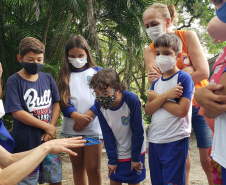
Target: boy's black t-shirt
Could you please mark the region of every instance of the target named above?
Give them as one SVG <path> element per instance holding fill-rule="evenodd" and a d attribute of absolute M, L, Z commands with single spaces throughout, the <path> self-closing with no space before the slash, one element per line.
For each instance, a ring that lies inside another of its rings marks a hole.
<path fill-rule="evenodd" d="M 39 72 L 39 78 L 34 82 L 23 79 L 17 72 L 8 78 L 6 86 L 5 99 L 5 113 L 11 113 L 17 111 L 23 110 L 27 112 L 37 118 L 43 121 L 43 124 L 47 124 L 51 121 L 52 113 L 52 107 L 53 103 L 60 101 L 60 99 L 56 83 L 55 82 L 51 75 L 47 73 Z M 13 130 L 12 135 L 15 141 L 15 147 L 13 152 L 20 152 L 29 150 L 35 148 L 41 144 L 41 136 L 44 132 L 43 130 L 32 126 L 27 125 L 23 123 L 18 120 L 14 119 Z"/>

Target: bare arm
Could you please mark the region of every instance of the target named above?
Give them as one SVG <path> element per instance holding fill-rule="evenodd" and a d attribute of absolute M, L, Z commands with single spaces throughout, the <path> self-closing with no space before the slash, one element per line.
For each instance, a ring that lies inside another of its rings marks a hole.
<path fill-rule="evenodd" d="M 185 97 L 181 97 L 179 101 L 179 103 L 175 103 L 170 101 L 166 101 L 163 105 L 162 107 L 170 113 L 180 118 L 181 118 L 185 117 L 188 113 L 191 103 L 191 100 Z"/>
<path fill-rule="evenodd" d="M 192 31 L 186 31 L 186 39 L 189 56 L 190 56 L 192 64 L 195 70 L 191 75 L 193 82 L 196 83 L 208 78 L 209 76 L 209 68 L 207 60 L 205 57 L 202 49 L 198 38 L 196 34 Z"/>
<path fill-rule="evenodd" d="M 198 88 L 195 92 L 195 98 L 198 103 L 204 108 L 204 113 L 207 117 L 211 118 L 224 112 L 225 110 L 226 112 L 226 105 L 218 103 L 218 102 L 222 102 L 226 101 L 226 95 L 217 95 L 213 93 L 223 88 L 223 86 L 219 84 L 212 84 L 214 85 L 209 85 L 205 87 L 201 88 Z M 207 115 L 210 114 L 212 115 Z"/>
<path fill-rule="evenodd" d="M 51 125 L 56 126 L 57 121 L 59 117 L 60 111 L 60 103 L 59 102 L 55 102 L 53 105 L 52 116 L 50 124 L 53 124 Z"/>
<path fill-rule="evenodd" d="M 18 111 L 12 112 L 13 117 L 18 120 L 25 124 L 42 129 L 43 130 L 53 138 L 55 138 L 55 134 L 56 130 L 55 126 L 54 126 L 50 124 L 48 124 L 36 118 L 27 112 L 23 110 Z"/>
<path fill-rule="evenodd" d="M 146 69 L 147 74 L 149 83 L 151 86 L 153 82 L 157 79 L 163 75 L 157 70 L 156 62 L 155 64 L 155 58 L 154 54 L 149 46 L 146 49 L 145 47 L 144 54 L 144 58 Z M 156 66 L 155 68 L 152 66 Z"/>
<path fill-rule="evenodd" d="M 180 87 L 180 82 L 177 86 L 172 88 L 164 93 L 160 95 L 159 95 L 154 91 L 152 90 L 148 91 L 148 101 L 145 107 L 145 113 L 149 116 L 153 114 L 169 99 L 173 99 L 178 98 L 182 95 L 183 91 L 183 87 L 181 85 Z"/>
<path fill-rule="evenodd" d="M 36 148 L 30 151 L 25 152 L 18 154 L 12 154 L 8 153 L 5 149 L 0 146 L 0 164 L 6 167 L 7 168 L 1 169 L 0 170 L 0 185 L 15 185 L 23 179 L 33 171 L 35 167 L 39 165 L 40 163 L 48 153 L 56 154 L 60 152 L 66 152 L 72 155 L 76 156 L 77 154 L 69 149 L 70 148 L 80 147 L 84 146 L 85 139 L 81 141 L 82 137 L 74 137 L 76 138 L 60 139 L 52 140 L 43 144 Z M 20 167 L 23 166 L 23 168 Z"/>
<path fill-rule="evenodd" d="M 216 16 L 212 18 L 208 24 L 207 29 L 208 33 L 210 36 L 212 38 L 216 40 L 226 41 L 226 36 L 225 32 L 226 28 L 226 24 L 219 20 L 220 19 Z"/>
<path fill-rule="evenodd" d="M 220 89 L 214 92 L 215 95 L 226 95 L 226 73 L 223 73 L 223 74 L 219 82 L 219 85 L 220 83 L 223 87 Z M 208 117 L 209 118 L 213 118 L 221 114 L 226 111 L 226 109 L 222 109 L 218 110 L 216 109 L 213 111 L 207 108 L 208 109 L 204 109 L 204 115 Z M 223 104 L 224 105 L 226 104 L 226 100 L 222 100 L 217 102 L 221 105 Z"/>

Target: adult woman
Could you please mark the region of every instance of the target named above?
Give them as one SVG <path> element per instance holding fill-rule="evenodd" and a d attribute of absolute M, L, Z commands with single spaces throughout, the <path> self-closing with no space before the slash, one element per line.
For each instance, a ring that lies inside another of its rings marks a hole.
<path fill-rule="evenodd" d="M 196 89 L 208 85 L 208 81 L 206 80 L 209 76 L 209 70 L 208 63 L 205 57 L 198 39 L 195 33 L 191 31 L 178 31 L 178 30 L 174 32 L 181 38 L 183 43 L 183 47 L 182 51 L 183 57 L 177 61 L 177 67 L 182 70 L 190 74 L 194 83 Z M 155 3 L 150 6 L 144 11 L 143 15 L 143 19 L 147 32 L 148 36 L 154 41 L 160 34 L 172 32 L 171 25 L 176 17 L 175 7 L 172 5 L 167 6 L 159 3 Z M 195 133 L 197 140 L 197 145 L 199 149 L 200 157 L 201 164 L 207 176 L 209 184 L 212 184 L 212 178 L 210 162 L 208 156 L 208 151 L 212 143 L 212 136 L 211 131 L 205 121 L 204 118 L 198 115 L 198 109 L 193 107 L 192 124 L 193 129 Z M 152 44 L 144 50 L 144 57 L 148 78 L 150 85 L 154 81 L 161 76 L 161 74 L 155 63 L 155 51 Z M 190 168 L 190 164 L 189 159 L 187 162 L 186 171 L 189 172 Z M 187 172 L 186 177 L 186 184 L 189 184 L 189 177 Z"/>

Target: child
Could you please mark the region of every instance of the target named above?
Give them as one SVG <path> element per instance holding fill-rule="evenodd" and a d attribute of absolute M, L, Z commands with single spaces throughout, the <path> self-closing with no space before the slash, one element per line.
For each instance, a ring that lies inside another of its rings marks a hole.
<path fill-rule="evenodd" d="M 190 75 L 178 69 L 175 61 L 181 57 L 182 43 L 181 39 L 175 33 L 168 33 L 158 37 L 154 44 L 156 55 L 156 63 L 158 67 L 163 75 L 162 77 L 153 82 L 151 89 L 148 93 L 148 101 L 145 108 L 145 112 L 148 116 L 152 115 L 152 119 L 149 127 L 149 131 L 148 135 L 149 139 L 149 163 L 152 185 L 162 184 L 185 184 L 185 166 L 188 150 L 190 131 L 191 133 L 191 120 L 192 106 L 191 102 L 193 95 L 194 85 Z"/>
<path fill-rule="evenodd" d="M 61 108 L 64 115 L 61 133 L 62 137 L 77 137 L 75 136 L 91 137 L 99 140 L 103 139 L 98 119 L 95 115 L 92 110 L 95 98 L 92 94 L 93 91 L 88 87 L 89 78 L 93 76 L 96 72 L 102 69 L 96 65 L 91 56 L 90 50 L 87 41 L 81 36 L 77 35 L 69 38 L 65 45 L 65 56 L 62 67 L 60 71 L 59 77 L 57 82 L 60 95 L 61 99 Z M 77 148 L 72 150 L 78 154 L 77 158 L 76 156 L 70 155 L 73 171 L 74 183 L 79 185 L 83 185 L 87 184 L 87 179 L 86 174 L 87 172 L 89 184 L 101 185 L 101 163 L 102 149 L 103 143 L 97 145 L 87 146 L 83 148 Z"/>
<path fill-rule="evenodd" d="M 44 67 L 43 61 L 44 57 L 44 45 L 38 40 L 32 37 L 27 37 L 22 39 L 19 46 L 19 53 L 17 58 L 23 68 L 18 72 L 9 77 L 6 84 L 5 101 L 5 113 L 11 113 L 14 119 L 13 130 L 12 135 L 15 141 L 14 153 L 26 151 L 34 148 L 40 145 L 44 141 L 54 139 L 56 130 L 55 126 L 59 115 L 60 109 L 59 103 L 60 99 L 55 81 L 50 74 L 40 72 Z M 61 184 L 62 174 L 62 165 L 59 156 L 54 156 L 53 160 L 41 165 L 45 165 L 45 168 L 43 172 L 39 170 L 39 166 L 26 178 L 19 183 L 19 185 L 28 184 L 37 184 L 39 174 L 41 183 L 47 182 L 51 184 Z M 46 160 L 51 156 L 48 154 Z"/>
<path fill-rule="evenodd" d="M 118 74 L 113 69 L 103 69 L 91 78 L 90 87 L 94 89 L 94 94 L 96 98 L 95 104 L 96 108 L 96 114 L 99 118 L 104 140 L 104 142 L 109 161 L 108 164 L 110 183 L 112 185 L 119 185 L 123 183 L 138 185 L 146 178 L 145 162 L 146 142 L 145 130 L 142 118 L 140 101 L 137 96 L 130 92 L 126 91 L 124 86 L 120 82 Z"/>

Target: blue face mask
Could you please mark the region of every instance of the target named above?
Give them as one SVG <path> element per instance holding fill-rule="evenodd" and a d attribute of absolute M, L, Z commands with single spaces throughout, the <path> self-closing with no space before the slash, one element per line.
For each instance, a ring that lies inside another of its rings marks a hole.
<path fill-rule="evenodd" d="M 226 1 L 220 8 L 216 10 L 216 14 L 219 19 L 223 22 L 226 23 Z"/>

